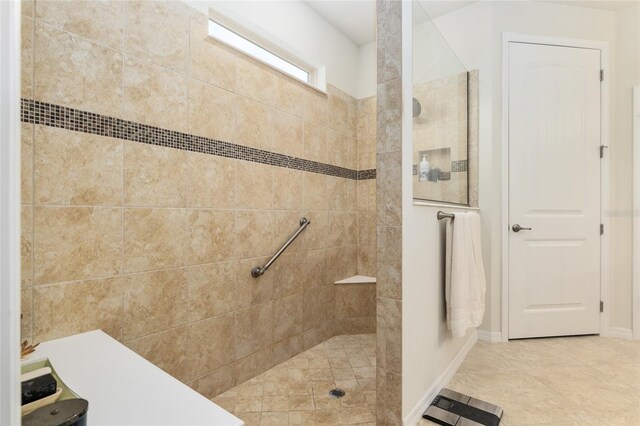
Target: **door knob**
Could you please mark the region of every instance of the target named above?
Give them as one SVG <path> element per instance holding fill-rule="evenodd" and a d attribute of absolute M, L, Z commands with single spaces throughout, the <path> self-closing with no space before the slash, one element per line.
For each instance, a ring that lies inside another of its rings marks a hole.
<path fill-rule="evenodd" d="M 521 227 L 519 224 L 515 224 L 512 226 L 512 230 L 517 233 L 518 232 L 520 232 L 522 230 L 531 230 L 532 228 Z"/>

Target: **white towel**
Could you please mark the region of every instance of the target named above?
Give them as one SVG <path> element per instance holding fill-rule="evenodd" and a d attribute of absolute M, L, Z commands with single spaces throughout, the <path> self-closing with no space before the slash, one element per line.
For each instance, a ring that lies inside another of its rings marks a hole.
<path fill-rule="evenodd" d="M 446 255 L 445 292 L 447 315 L 447 324 L 454 337 L 464 336 L 468 328 L 479 326 L 482 322 L 485 306 L 486 283 L 481 253 L 480 226 L 480 216 L 474 212 L 454 212 L 455 219 L 447 221 L 446 230 Z"/>

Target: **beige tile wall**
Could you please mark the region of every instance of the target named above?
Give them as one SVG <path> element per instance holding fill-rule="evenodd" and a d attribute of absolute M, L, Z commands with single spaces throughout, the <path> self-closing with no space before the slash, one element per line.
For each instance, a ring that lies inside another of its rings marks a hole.
<path fill-rule="evenodd" d="M 100 328 L 209 398 L 328 338 L 336 333 L 336 280 L 375 268 L 371 252 L 375 244 L 370 215 L 375 211 L 375 181 L 361 182 L 23 123 L 22 333 L 24 338 L 41 341 Z M 23 96 L 44 101 L 355 169 L 373 158 L 358 156 L 361 140 L 358 123 L 359 102 L 333 87 L 324 96 L 207 38 L 207 18 L 179 2 L 26 2 L 23 11 Z M 249 269 L 265 261 L 296 228 L 301 215 L 313 223 L 263 277 L 253 279 Z"/>
<path fill-rule="evenodd" d="M 402 3 L 394 0 L 382 0 L 377 3 L 377 111 L 376 115 L 377 165 L 377 242 L 377 324 L 376 329 L 377 345 L 376 378 L 377 390 L 376 425 L 402 425 L 402 193 L 402 125 L 401 121 L 402 101 L 401 85 L 402 73 L 401 61 L 402 43 Z"/>

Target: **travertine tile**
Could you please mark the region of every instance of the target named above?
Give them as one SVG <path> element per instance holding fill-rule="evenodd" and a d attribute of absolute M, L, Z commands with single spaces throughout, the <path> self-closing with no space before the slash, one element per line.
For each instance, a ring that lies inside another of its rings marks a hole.
<path fill-rule="evenodd" d="M 311 223 L 299 237 L 298 237 L 300 250 L 317 250 L 327 248 L 327 238 L 329 218 L 329 212 L 317 212 L 305 211 L 303 214 Z"/>
<path fill-rule="evenodd" d="M 185 243 L 185 264 L 197 264 L 208 263 L 228 259 L 231 254 L 235 252 L 235 238 L 233 234 L 235 227 L 235 215 L 233 211 L 213 210 L 198 209 L 198 210 L 188 210 L 188 231 Z"/>
<path fill-rule="evenodd" d="M 33 98 L 33 81 L 34 49 L 34 22 L 32 18 L 27 18 L 23 8 L 23 12 L 21 22 L 21 98 Z"/>
<path fill-rule="evenodd" d="M 186 74 L 188 62 L 189 48 L 189 7 L 181 2 L 169 1 L 132 1 L 126 2 L 126 31 L 124 48 L 126 54 L 152 61 L 157 64 L 182 74 Z"/>
<path fill-rule="evenodd" d="M 33 297 L 33 287 L 21 287 L 21 299 L 20 334 L 20 341 L 28 340 L 29 342 L 33 342 L 33 330 L 32 326 L 33 322 L 33 303 L 32 305 Z"/>
<path fill-rule="evenodd" d="M 186 76 L 177 73 L 158 65 L 140 60 L 130 56 L 126 56 L 125 61 L 124 94 L 124 117 L 128 120 L 142 123 L 177 131 L 186 132 L 188 128 L 188 116 L 187 101 L 188 84 Z"/>
<path fill-rule="evenodd" d="M 274 232 L 274 243 L 276 247 L 286 242 L 291 235 L 299 228 L 301 219 L 304 217 L 304 213 L 299 211 L 294 211 L 278 210 L 274 212 L 275 217 Z M 301 233 L 291 244 L 286 251 L 287 254 L 297 253 L 304 249 L 301 239 Z M 311 224 L 308 224 L 303 233 L 310 229 Z"/>
<path fill-rule="evenodd" d="M 327 131 L 325 126 L 321 125 L 317 125 L 307 121 L 304 122 L 303 141 L 303 157 L 306 159 L 323 163 L 326 163 L 327 159 Z"/>
<path fill-rule="evenodd" d="M 27 17 L 32 18 L 34 17 L 35 5 L 35 1 L 33 0 L 21 0 L 21 13 L 23 17 Z"/>
<path fill-rule="evenodd" d="M 174 269 L 125 276 L 124 301 L 124 337 L 127 341 L 187 323 L 187 281 L 184 269 Z"/>
<path fill-rule="evenodd" d="M 73 1 L 45 0 L 37 2 L 35 13 L 36 19 L 94 42 L 118 50 L 122 50 L 124 41 L 125 9 L 125 2 L 103 1 Z"/>
<path fill-rule="evenodd" d="M 388 371 L 379 367 L 376 374 L 377 386 L 376 424 L 388 426 L 396 425 L 402 423 L 402 376 Z"/>
<path fill-rule="evenodd" d="M 273 355 L 272 348 L 268 347 L 236 361 L 235 366 L 237 378 L 237 382 L 241 383 L 260 374 L 273 366 Z"/>
<path fill-rule="evenodd" d="M 242 96 L 247 97 L 265 104 L 272 104 L 274 92 L 274 73 L 271 68 L 246 57 L 238 57 L 236 62 L 237 76 L 237 93 Z"/>
<path fill-rule="evenodd" d="M 335 301 L 335 286 L 332 284 L 315 288 L 304 291 L 303 298 L 303 329 L 306 330 L 319 325 L 333 318 L 333 308 Z"/>
<path fill-rule="evenodd" d="M 356 188 L 356 181 L 352 180 L 349 180 L 333 176 L 326 176 L 327 186 L 327 191 L 331 195 L 328 206 L 329 210 L 336 211 L 341 211 L 354 210 L 354 205 L 357 199 Z"/>
<path fill-rule="evenodd" d="M 123 315 L 122 294 L 122 278 L 110 278 L 34 287 L 33 293 L 33 337 L 35 341 L 40 342 L 97 329 L 101 329 L 106 333 L 119 340 L 123 339 L 122 328 Z"/>
<path fill-rule="evenodd" d="M 401 300 L 402 296 L 402 258 L 401 254 L 402 246 L 402 227 L 388 227 L 378 226 L 377 249 L 377 288 L 378 296 Z"/>
<path fill-rule="evenodd" d="M 217 316 L 193 323 L 188 326 L 188 340 L 189 350 L 188 361 L 190 369 L 190 377 L 196 377 L 210 373 L 217 369 L 230 364 L 234 361 L 235 339 L 234 315 L 231 313 L 223 315 Z"/>
<path fill-rule="evenodd" d="M 358 273 L 362 275 L 371 276 L 377 276 L 377 250 L 376 245 L 366 245 L 358 244 Z"/>
<path fill-rule="evenodd" d="M 34 202 L 38 204 L 79 205 L 122 205 L 122 166 L 123 162 L 122 151 L 123 141 L 117 139 L 43 126 L 35 126 L 34 185 L 35 189 Z"/>
<path fill-rule="evenodd" d="M 358 213 L 358 244 L 376 244 L 376 217 L 374 213 L 366 213 Z"/>
<path fill-rule="evenodd" d="M 274 296 L 273 292 L 274 282 L 277 278 L 277 274 L 274 274 L 272 270 L 255 279 L 251 274 L 251 271 L 254 267 L 263 265 L 270 259 L 266 257 L 255 258 L 243 259 L 236 262 L 236 268 L 235 273 L 237 281 L 235 296 L 236 309 L 247 308 L 251 306 L 264 303 L 273 300 Z"/>
<path fill-rule="evenodd" d="M 192 322 L 233 311 L 236 307 L 236 289 L 238 278 L 236 275 L 237 262 L 230 261 L 202 265 L 186 268 L 188 287 L 188 321 Z"/>
<path fill-rule="evenodd" d="M 190 67 L 191 77 L 222 88 L 234 92 L 236 87 L 236 54 L 229 48 L 211 38 L 208 33 L 208 25 L 209 21 L 208 16 L 199 13 L 191 18 L 190 27 Z"/>
<path fill-rule="evenodd" d="M 181 381 L 186 382 L 188 377 L 188 357 L 187 326 L 182 326 L 127 342 L 126 345 L 131 349 L 171 375 Z"/>
<path fill-rule="evenodd" d="M 283 362 L 290 359 L 296 355 L 302 352 L 303 348 L 303 341 L 302 336 L 303 335 L 299 334 L 281 342 L 277 343 L 273 346 L 273 359 L 275 364 Z"/>
<path fill-rule="evenodd" d="M 327 263 L 328 261 L 327 250 L 322 249 L 318 250 L 310 250 L 303 253 L 301 259 L 302 266 L 305 272 L 300 278 L 303 289 L 310 289 L 332 283 L 327 276 Z M 310 226 L 307 230 L 311 230 Z M 321 229 L 319 233 L 323 232 Z"/>
<path fill-rule="evenodd" d="M 182 207 L 186 205 L 186 193 L 185 189 L 186 173 L 186 152 L 181 150 L 127 141 L 124 146 L 124 201 L 127 206 Z"/>
<path fill-rule="evenodd" d="M 324 424 L 328 425 L 345 424 L 361 424 L 372 425 L 375 420 L 371 405 L 375 398 L 375 385 L 372 391 L 369 384 L 374 378 L 355 380 L 333 380 L 326 356 L 340 354 L 345 355 L 346 367 L 350 365 L 345 351 L 375 351 L 375 337 L 371 335 L 365 336 L 340 336 L 334 337 L 282 364 L 278 365 L 246 383 L 238 385 L 212 400 L 224 407 L 232 407 L 236 415 L 249 424 L 256 419 L 255 414 L 268 421 L 275 419 L 279 424 Z M 341 399 L 331 398 L 327 392 L 336 386 L 347 390 L 347 396 Z M 361 382 L 367 384 L 366 390 Z M 316 368 L 307 368 L 313 364 Z M 281 417 L 280 413 L 289 414 Z M 325 370 L 329 375 L 322 374 Z"/>
<path fill-rule="evenodd" d="M 236 170 L 237 160 L 205 154 L 186 152 L 187 206 L 192 207 L 231 209 L 235 206 L 236 178 Z"/>
<path fill-rule="evenodd" d="M 122 219 L 120 209 L 105 207 L 35 207 L 34 212 L 34 284 L 42 284 L 91 278 L 95 277 L 113 275 L 121 272 L 122 256 Z"/>
<path fill-rule="evenodd" d="M 236 106 L 236 124 L 235 143 L 256 148 L 267 150 L 272 150 L 273 134 L 273 121 L 271 107 L 251 99 L 238 96 Z"/>
<path fill-rule="evenodd" d="M 274 342 L 279 342 L 295 335 L 302 331 L 302 293 L 297 293 L 274 301 L 273 310 L 273 322 L 274 326 L 273 335 Z"/>
<path fill-rule="evenodd" d="M 328 113 L 328 102 L 327 95 L 322 94 L 310 89 L 305 89 L 303 96 L 303 117 L 306 121 L 314 123 L 322 126 L 326 126 Z"/>
<path fill-rule="evenodd" d="M 21 286 L 24 288 L 33 285 L 33 256 L 34 252 L 33 231 L 33 207 L 29 205 L 23 205 L 21 209 L 21 239 L 20 243 L 21 277 Z"/>
<path fill-rule="evenodd" d="M 401 152 L 393 152 L 395 153 L 378 154 L 377 167 L 377 177 L 376 182 L 377 188 L 376 192 L 377 196 L 376 204 L 377 210 L 377 220 L 379 225 L 397 226 L 401 226 L 402 222 L 402 217 L 401 188 L 402 184 L 401 173 Z"/>
<path fill-rule="evenodd" d="M 400 374 L 402 371 L 402 302 L 399 300 L 378 297 L 376 302 L 377 314 L 377 367 Z"/>
<path fill-rule="evenodd" d="M 376 136 L 377 142 L 376 152 L 379 154 L 383 153 L 396 152 L 401 150 L 402 133 L 401 122 L 401 79 L 397 78 L 378 85 L 377 94 Z"/>
<path fill-rule="evenodd" d="M 235 233 L 236 243 L 236 253 L 239 258 L 246 258 L 264 256 L 271 256 L 274 249 L 274 238 L 273 233 L 274 219 L 274 215 L 272 211 L 256 210 L 245 210 L 236 212 L 236 229 Z"/>
<path fill-rule="evenodd" d="M 357 139 L 331 129 L 327 130 L 327 162 L 330 164 L 352 169 L 357 169 Z"/>
<path fill-rule="evenodd" d="M 362 99 L 358 101 L 358 109 L 357 152 L 358 158 L 357 167 L 358 170 L 364 170 L 376 168 L 376 104 L 377 98 L 374 96 L 368 98 Z"/>
<path fill-rule="evenodd" d="M 274 187 L 273 208 L 281 210 L 292 210 L 301 209 L 303 204 L 303 195 L 304 191 L 303 182 L 303 173 L 302 171 L 285 168 L 274 167 L 273 171 Z"/>
<path fill-rule="evenodd" d="M 402 36 L 401 32 L 402 22 L 401 10 L 402 2 L 393 1 L 385 2 L 385 6 L 384 10 L 378 10 L 377 19 L 377 82 L 382 83 L 401 76 L 402 69 L 401 64 L 402 40 Z"/>
<path fill-rule="evenodd" d="M 327 247 L 337 247 L 356 244 L 357 230 L 357 219 L 355 213 L 341 212 L 331 212 L 329 215 L 329 219 L 327 235 Z"/>
<path fill-rule="evenodd" d="M 299 117 L 302 117 L 303 113 L 303 90 L 301 86 L 290 78 L 288 77 L 276 74 L 275 79 L 275 87 L 273 100 L 273 104 L 276 108 Z"/>
<path fill-rule="evenodd" d="M 327 176 L 310 172 L 303 172 L 303 182 L 304 186 L 303 205 L 304 210 L 311 211 L 324 211 L 328 210 L 329 201 L 327 195 L 327 183 L 326 185 Z"/>
<path fill-rule="evenodd" d="M 341 133 L 348 135 L 355 140 L 357 128 L 357 100 L 346 93 L 332 86 L 328 86 L 328 127 Z"/>
<path fill-rule="evenodd" d="M 274 197 L 273 194 L 274 190 L 273 181 L 274 167 L 268 165 L 238 160 L 237 166 L 236 207 L 240 209 L 269 209 L 273 208 Z"/>
<path fill-rule="evenodd" d="M 342 285 L 336 286 L 336 302 L 335 313 L 337 317 L 371 317 L 376 315 L 376 303 L 375 284 L 353 284 L 351 285 Z"/>
<path fill-rule="evenodd" d="M 327 272 L 327 280 L 332 283 L 357 274 L 357 245 L 349 245 L 338 247 L 334 250 L 328 250 L 329 257 L 327 260 L 328 264 L 332 264 L 334 266 L 329 270 Z"/>
<path fill-rule="evenodd" d="M 240 359 L 272 344 L 273 322 L 273 306 L 271 302 L 241 310 L 235 312 L 236 342 L 235 353 L 236 359 Z"/>
<path fill-rule="evenodd" d="M 191 381 L 190 386 L 195 390 L 207 398 L 212 398 L 232 388 L 236 383 L 235 374 L 235 370 L 232 364 L 220 368 L 217 370 Z"/>
<path fill-rule="evenodd" d="M 184 256 L 185 240 L 187 229 L 187 215 L 185 211 L 178 209 L 129 208 L 124 210 L 124 272 L 138 272 L 180 266 L 184 264 Z"/>
<path fill-rule="evenodd" d="M 121 52 L 101 46 L 69 33 L 44 24 L 36 23 L 35 30 L 34 87 L 34 98 L 38 100 L 102 114 L 118 117 L 122 115 L 122 106 L 123 56 Z"/>
<path fill-rule="evenodd" d="M 202 82 L 198 80 L 191 79 L 189 87 L 189 133 L 227 142 L 234 142 L 235 130 L 235 101 L 236 95 L 230 92 Z"/>
<path fill-rule="evenodd" d="M 34 148 L 33 139 L 34 126 L 30 124 L 21 123 L 21 202 L 24 204 L 33 204 L 33 152 Z"/>
<path fill-rule="evenodd" d="M 357 211 L 364 212 L 376 212 L 376 179 L 370 179 L 368 180 L 359 180 L 357 183 Z"/>
<path fill-rule="evenodd" d="M 273 147 L 274 151 L 295 157 L 302 157 L 303 151 L 303 120 L 296 116 L 282 111 L 274 110 L 273 115 L 274 135 L 273 139 L 274 143 Z"/>

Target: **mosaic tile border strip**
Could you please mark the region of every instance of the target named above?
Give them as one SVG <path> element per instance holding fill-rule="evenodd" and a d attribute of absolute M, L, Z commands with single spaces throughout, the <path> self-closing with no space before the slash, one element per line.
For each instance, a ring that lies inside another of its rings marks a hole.
<path fill-rule="evenodd" d="M 466 172 L 468 168 L 468 161 L 466 160 L 456 160 L 451 162 L 451 172 Z"/>
<path fill-rule="evenodd" d="M 21 122 L 43 125 L 142 143 L 231 158 L 286 168 L 356 180 L 376 179 L 376 169 L 359 171 L 245 146 L 180 132 L 161 128 L 53 104 L 21 98 Z"/>
<path fill-rule="evenodd" d="M 451 162 L 451 168 L 450 172 L 452 173 L 459 172 L 466 172 L 468 168 L 468 160 L 456 160 Z M 418 174 L 418 165 L 413 163 L 412 168 L 412 174 L 415 176 L 419 175 Z"/>

